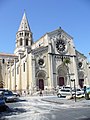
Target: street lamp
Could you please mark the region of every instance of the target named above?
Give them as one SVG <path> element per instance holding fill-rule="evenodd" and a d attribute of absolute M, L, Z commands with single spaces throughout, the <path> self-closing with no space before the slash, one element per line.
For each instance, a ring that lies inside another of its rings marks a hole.
<path fill-rule="evenodd" d="M 75 96 L 75 103 L 76 101 L 76 90 L 75 83 L 75 79 L 71 79 L 72 82 L 74 82 L 74 86 Z"/>
<path fill-rule="evenodd" d="M 69 74 L 68 72 L 67 76 L 69 77 L 69 81 L 71 92 L 71 96 L 72 94 L 72 90 L 71 81 L 70 77 L 75 75 L 73 74 L 75 73 L 71 73 Z"/>

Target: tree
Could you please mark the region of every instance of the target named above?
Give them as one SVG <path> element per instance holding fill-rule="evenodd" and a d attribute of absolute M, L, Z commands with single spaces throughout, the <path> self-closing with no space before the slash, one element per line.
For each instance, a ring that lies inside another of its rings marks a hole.
<path fill-rule="evenodd" d="M 63 61 L 63 65 L 65 65 L 67 69 L 67 73 L 70 85 L 71 88 L 70 74 L 69 70 L 69 66 L 67 65 L 71 64 L 70 58 L 65 58 Z"/>
<path fill-rule="evenodd" d="M 69 66 L 67 65 L 71 64 L 70 58 L 65 58 L 63 62 L 64 65 L 66 66 L 67 70 L 68 73 L 67 73 L 69 80 L 69 82 L 71 90 L 71 96 L 72 94 L 71 81 L 70 77 Z"/>
<path fill-rule="evenodd" d="M 63 62 L 64 65 L 68 66 L 68 64 L 71 64 L 70 58 L 65 58 Z"/>

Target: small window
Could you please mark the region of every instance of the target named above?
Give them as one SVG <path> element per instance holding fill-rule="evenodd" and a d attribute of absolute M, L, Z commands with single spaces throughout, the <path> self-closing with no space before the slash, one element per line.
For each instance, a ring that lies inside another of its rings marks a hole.
<path fill-rule="evenodd" d="M 3 58 L 2 61 L 3 65 L 5 62 L 5 60 Z"/>
<path fill-rule="evenodd" d="M 28 39 L 26 39 L 26 46 L 28 46 Z"/>
<path fill-rule="evenodd" d="M 22 46 L 22 37 L 20 40 L 20 46 Z"/>
<path fill-rule="evenodd" d="M 29 33 L 27 33 L 27 36 L 29 36 Z"/>
<path fill-rule="evenodd" d="M 18 34 L 21 36 L 21 33 Z"/>
<path fill-rule="evenodd" d="M 23 37 L 23 32 L 22 35 Z"/>
<path fill-rule="evenodd" d="M 27 34 L 28 33 L 25 33 L 25 37 Z"/>
<path fill-rule="evenodd" d="M 25 72 L 25 62 L 23 65 L 23 72 Z"/>

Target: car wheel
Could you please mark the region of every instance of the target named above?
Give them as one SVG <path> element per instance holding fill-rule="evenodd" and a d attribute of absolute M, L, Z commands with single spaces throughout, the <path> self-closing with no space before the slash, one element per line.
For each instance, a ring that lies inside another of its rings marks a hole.
<path fill-rule="evenodd" d="M 7 102 L 7 98 L 5 98 L 5 102 Z"/>
<path fill-rule="evenodd" d="M 58 98 L 62 97 L 61 96 L 61 94 L 58 94 Z"/>

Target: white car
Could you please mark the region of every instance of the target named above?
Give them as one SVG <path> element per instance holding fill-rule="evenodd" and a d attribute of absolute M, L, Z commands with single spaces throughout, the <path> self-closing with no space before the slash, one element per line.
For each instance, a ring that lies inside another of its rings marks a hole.
<path fill-rule="evenodd" d="M 70 89 L 59 89 L 57 93 L 58 98 L 59 97 L 62 97 L 71 96 L 75 94 L 75 92 L 74 92 Z"/>
<path fill-rule="evenodd" d="M 85 97 L 84 91 L 82 89 L 78 88 L 76 88 L 76 92 L 74 89 L 75 93 L 73 96 L 74 98 L 75 96 L 76 93 L 76 98 L 81 98 Z"/>
<path fill-rule="evenodd" d="M 78 93 L 84 94 L 84 91 L 79 88 L 77 88 L 76 91 Z"/>

